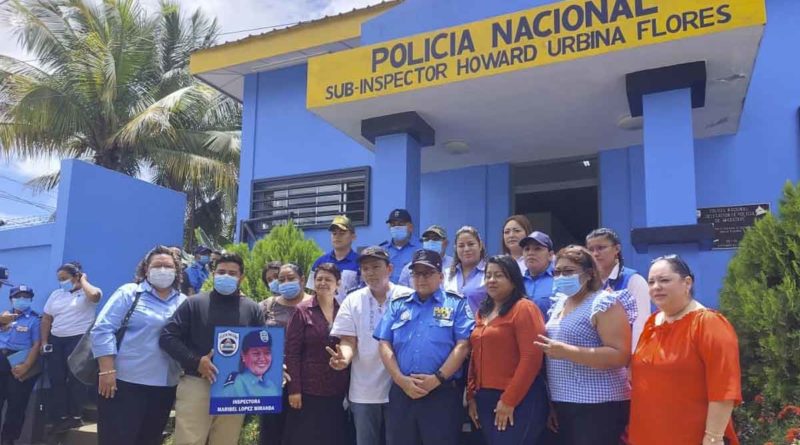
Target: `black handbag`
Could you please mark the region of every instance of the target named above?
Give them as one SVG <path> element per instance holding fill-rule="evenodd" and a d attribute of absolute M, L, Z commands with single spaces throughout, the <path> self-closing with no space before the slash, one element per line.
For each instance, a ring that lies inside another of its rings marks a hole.
<path fill-rule="evenodd" d="M 70 355 L 67 360 L 69 369 L 76 378 L 85 385 L 90 386 L 95 386 L 98 382 L 98 361 L 93 357 L 92 348 L 91 331 L 95 323 L 92 323 L 92 325 L 82 337 Z M 117 351 L 118 351 L 128 326 L 129 321 L 138 303 L 141 296 L 141 292 L 137 292 L 133 302 L 122 321 L 119 330 L 115 333 L 116 339 Z"/>

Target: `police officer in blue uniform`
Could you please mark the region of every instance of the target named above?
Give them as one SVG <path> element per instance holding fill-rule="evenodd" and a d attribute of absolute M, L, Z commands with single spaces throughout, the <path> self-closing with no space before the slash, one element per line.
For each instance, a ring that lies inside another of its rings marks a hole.
<path fill-rule="evenodd" d="M 412 259 L 411 268 L 415 292 L 409 296 L 392 300 L 381 322 L 376 328 L 374 336 L 380 343 L 381 358 L 393 381 L 390 391 L 387 413 L 387 445 L 457 445 L 464 414 L 462 402 L 463 384 L 458 383 L 462 375 L 462 366 L 469 350 L 469 337 L 474 325 L 474 319 L 467 302 L 462 296 L 442 290 L 442 259 L 438 252 L 423 249 L 415 252 Z"/>
<path fill-rule="evenodd" d="M 389 254 L 393 269 L 390 279 L 391 283 L 398 283 L 403 269 L 411 260 L 414 253 L 419 247 L 412 240 L 414 227 L 410 213 L 405 209 L 395 209 L 389 215 L 386 222 L 389 226 L 391 235 L 391 239 L 380 244 Z"/>
<path fill-rule="evenodd" d="M 25 412 L 32 389 L 37 379 L 27 375 L 37 362 L 40 346 L 40 315 L 31 309 L 31 305 L 34 293 L 30 286 L 20 285 L 12 288 L 9 295 L 12 307 L 11 311 L 4 312 L 0 318 L 0 412 L 5 404 L 5 414 L 0 435 L 0 444 L 5 445 L 12 444 L 19 438 L 24 421 Z M 13 366 L 9 359 L 15 362 Z"/>
<path fill-rule="evenodd" d="M 204 283 L 207 279 L 210 273 L 209 268 L 211 257 L 212 249 L 203 245 L 201 245 L 196 247 L 194 252 L 195 260 L 185 271 L 186 278 L 188 282 L 188 287 L 189 295 L 199 293 Z"/>
<path fill-rule="evenodd" d="M 244 338 L 241 352 L 240 371 L 230 373 L 224 383 L 221 397 L 279 397 L 282 393 L 280 384 L 267 379 L 266 374 L 272 363 L 272 356 L 271 337 L 266 329 L 249 332 Z M 281 374 L 276 374 L 280 378 Z"/>

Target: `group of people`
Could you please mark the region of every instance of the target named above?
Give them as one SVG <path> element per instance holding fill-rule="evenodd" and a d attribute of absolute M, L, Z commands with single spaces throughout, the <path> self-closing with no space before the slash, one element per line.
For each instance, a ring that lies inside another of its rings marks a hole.
<path fill-rule="evenodd" d="M 151 249 L 138 267 L 135 282 L 121 286 L 104 305 L 93 325 L 75 323 L 77 313 L 89 313 L 102 295 L 75 263 L 58 269 L 60 288 L 49 297 L 42 320 L 29 307 L 33 292 L 25 287 L 11 289 L 13 312 L 0 315 L 0 351 L 4 357 L 30 347 L 27 360 L 9 370 L 0 369 L 3 395 L 25 384 L 17 378 L 49 346 L 49 357 L 59 361 L 89 325 L 93 352 L 99 363 L 99 444 L 159 444 L 171 410 L 175 410 L 174 444 L 236 444 L 244 419 L 241 415 L 209 415 L 210 385 L 221 377 L 214 363 L 214 328 L 220 326 L 280 327 L 285 330 L 283 412 L 260 416 L 260 443 L 289 445 L 322 444 L 390 445 L 483 443 L 488 444 L 645 445 L 738 443 L 730 414 L 741 398 L 737 335 L 722 314 L 704 307 L 693 297 L 694 276 L 685 261 L 675 255 L 653 259 L 647 279 L 623 264 L 620 241 L 611 229 L 596 229 L 586 237 L 585 245 L 571 245 L 556 251 L 549 235 L 533 229 L 525 216 L 513 215 L 503 225 L 501 254 L 489 257 L 479 231 L 466 225 L 455 233 L 451 258 L 447 231 L 439 226 L 428 227 L 416 242 L 410 212 L 397 208 L 386 219 L 391 240 L 354 251 L 355 229 L 346 216 L 335 217 L 330 227 L 332 249 L 315 262 L 307 276 L 300 265 L 271 262 L 263 266 L 262 280 L 273 295 L 258 304 L 239 291 L 245 265 L 239 255 L 222 252 L 208 270 L 213 289 L 187 297 L 180 289 L 186 276 L 178 254 L 166 246 Z M 6 414 L 1 438 L 14 440 L 16 414 Z M 71 401 L 70 372 L 63 368 L 62 396 Z M 75 413 L 70 405 L 60 408 L 66 425 Z M 270 342 L 256 337 L 254 346 L 269 348 Z M 257 374 L 250 384 L 266 385 Z M 650 315 L 651 302 L 658 310 Z"/>

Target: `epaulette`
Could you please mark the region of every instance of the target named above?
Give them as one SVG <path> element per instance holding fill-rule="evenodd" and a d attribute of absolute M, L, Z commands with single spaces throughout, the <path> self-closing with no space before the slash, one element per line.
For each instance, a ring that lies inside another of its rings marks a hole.
<path fill-rule="evenodd" d="M 395 294 L 392 298 L 392 300 L 398 300 L 396 299 L 406 298 L 412 295 L 414 291 L 412 290 L 411 292 L 407 291 L 402 292 Z"/>
<path fill-rule="evenodd" d="M 457 292 L 446 290 L 448 291 L 444 291 L 444 292 L 446 296 L 450 296 L 459 299 L 463 299 L 464 297 L 465 296 Z"/>
<path fill-rule="evenodd" d="M 389 241 L 385 241 L 379 244 L 380 247 L 384 247 L 389 245 Z"/>
<path fill-rule="evenodd" d="M 223 386 L 228 386 L 234 383 L 239 373 L 237 372 L 233 372 L 229 374 L 224 383 Z"/>

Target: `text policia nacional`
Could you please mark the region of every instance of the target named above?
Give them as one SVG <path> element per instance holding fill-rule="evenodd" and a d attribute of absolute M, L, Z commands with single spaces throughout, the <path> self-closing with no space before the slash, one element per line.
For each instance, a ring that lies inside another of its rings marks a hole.
<path fill-rule="evenodd" d="M 489 22 L 491 50 L 476 48 L 475 27 L 470 25 L 428 36 L 422 40 L 413 38 L 384 46 L 376 46 L 371 51 L 371 71 L 373 75 L 325 87 L 325 100 L 332 100 L 388 90 L 400 89 L 476 75 L 519 65 L 532 64 L 543 58 L 556 62 L 559 58 L 572 59 L 588 52 L 595 53 L 621 45 L 665 39 L 670 36 L 725 24 L 732 20 L 731 4 L 722 4 L 668 15 L 660 14 L 660 7 L 655 0 L 589 0 L 567 6 L 533 10 L 528 14 L 501 17 L 497 21 Z M 635 21 L 632 27 L 627 21 Z"/>

